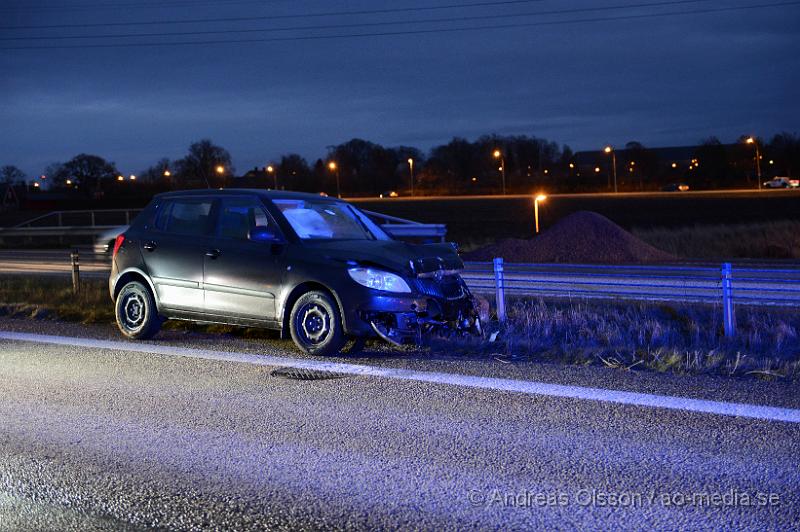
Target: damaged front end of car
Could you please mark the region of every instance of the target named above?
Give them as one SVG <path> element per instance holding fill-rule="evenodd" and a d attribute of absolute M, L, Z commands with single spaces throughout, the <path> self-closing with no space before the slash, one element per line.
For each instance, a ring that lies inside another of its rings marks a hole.
<path fill-rule="evenodd" d="M 407 279 L 413 301 L 408 310 L 368 311 L 363 314 L 363 319 L 368 323 L 377 336 L 394 345 L 424 344 L 427 338 L 434 336 L 445 337 L 476 335 L 483 335 L 481 321 L 475 305 L 475 300 L 460 274 L 463 269 L 463 264 L 458 256 L 454 254 L 445 258 L 440 257 L 416 259 L 409 261 L 411 276 Z"/>

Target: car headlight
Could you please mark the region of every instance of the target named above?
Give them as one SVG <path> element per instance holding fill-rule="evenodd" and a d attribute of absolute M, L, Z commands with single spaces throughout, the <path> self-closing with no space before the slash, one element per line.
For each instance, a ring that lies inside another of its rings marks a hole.
<path fill-rule="evenodd" d="M 368 288 L 397 293 L 410 293 L 411 289 L 401 276 L 384 271 L 368 268 L 355 267 L 348 269 L 348 273 L 353 280 L 359 284 Z"/>

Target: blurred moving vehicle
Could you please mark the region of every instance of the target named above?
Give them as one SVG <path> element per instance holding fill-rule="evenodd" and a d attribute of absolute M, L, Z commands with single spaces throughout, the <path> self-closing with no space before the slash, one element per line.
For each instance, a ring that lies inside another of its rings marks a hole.
<path fill-rule="evenodd" d="M 121 333 L 132 339 L 147 338 L 156 334 L 165 318 L 211 323 L 222 323 L 279 330 L 307 354 L 336 355 L 348 340 L 377 336 L 393 344 L 418 343 L 425 334 L 481 334 L 481 325 L 472 295 L 460 275 L 464 265 L 453 244 L 412 244 L 395 240 L 363 212 L 343 200 L 302 193 L 238 189 L 171 192 L 157 195 L 124 233 L 115 238 L 109 288 Z"/>
<path fill-rule="evenodd" d="M 128 230 L 129 226 L 127 225 L 120 226 L 111 228 L 104 231 L 95 237 L 93 248 L 94 252 L 99 255 L 108 254 L 112 252 L 117 236 L 118 236 Z"/>
<path fill-rule="evenodd" d="M 788 177 L 775 177 L 770 180 L 763 183 L 764 188 L 796 188 L 800 187 L 800 180 L 795 179 L 791 179 Z"/>
<path fill-rule="evenodd" d="M 682 183 L 672 183 L 662 187 L 661 191 L 668 192 L 683 192 L 691 190 L 688 184 Z"/>

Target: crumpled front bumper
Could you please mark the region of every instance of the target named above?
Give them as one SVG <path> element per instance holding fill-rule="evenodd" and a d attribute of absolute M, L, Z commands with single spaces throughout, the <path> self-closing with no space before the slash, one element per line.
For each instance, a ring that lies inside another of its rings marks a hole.
<path fill-rule="evenodd" d="M 415 279 L 410 283 L 412 294 L 387 294 L 369 290 L 364 292 L 358 302 L 348 306 L 346 321 L 347 333 L 359 336 L 379 336 L 394 343 L 418 342 L 421 334 L 436 328 L 467 329 L 474 326 L 477 315 L 474 303 L 474 299 L 461 278 L 453 279 L 451 275 L 449 287 L 435 279 Z"/>

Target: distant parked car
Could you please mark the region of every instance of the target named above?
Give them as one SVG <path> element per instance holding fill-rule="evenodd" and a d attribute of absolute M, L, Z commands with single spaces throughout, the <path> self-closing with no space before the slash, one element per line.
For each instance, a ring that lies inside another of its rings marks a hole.
<path fill-rule="evenodd" d="M 99 234 L 95 239 L 93 248 L 95 253 L 99 255 L 112 253 L 115 241 L 118 235 L 122 234 L 128 230 L 129 226 L 124 224 L 123 226 L 115 227 L 107 230 Z"/>
<path fill-rule="evenodd" d="M 764 187 L 769 188 L 797 188 L 800 184 L 800 180 L 792 179 L 788 177 L 775 177 L 770 180 L 763 183 Z"/>
<path fill-rule="evenodd" d="M 662 191 L 669 192 L 684 192 L 690 190 L 689 184 L 681 183 L 672 183 L 662 187 Z"/>

